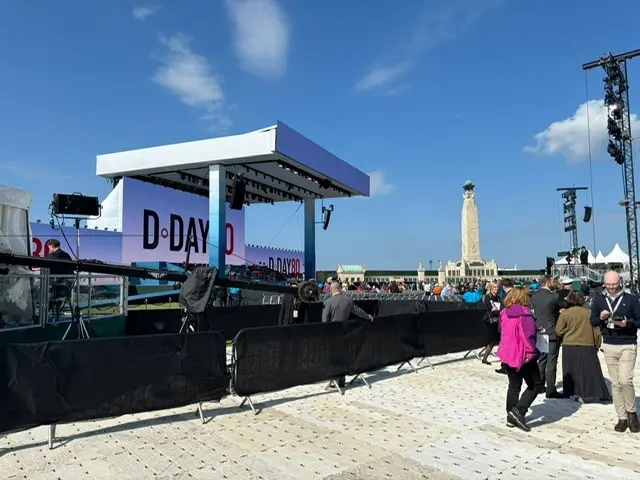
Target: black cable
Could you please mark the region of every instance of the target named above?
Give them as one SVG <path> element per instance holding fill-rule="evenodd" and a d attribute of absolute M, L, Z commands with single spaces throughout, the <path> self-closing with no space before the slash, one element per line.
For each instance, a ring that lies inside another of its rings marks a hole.
<path fill-rule="evenodd" d="M 588 149 L 589 159 L 590 190 L 591 204 L 592 209 L 591 212 L 591 217 L 593 240 L 593 250 L 595 255 L 597 251 L 596 242 L 596 230 L 594 212 L 595 208 L 594 201 L 593 174 L 592 161 L 591 134 L 590 125 L 589 98 L 588 79 L 586 69 L 585 72 L 585 90 L 586 96 L 587 118 Z"/>
<path fill-rule="evenodd" d="M 58 224 L 59 229 L 70 251 L 69 252 L 77 262 L 78 261 L 81 260 L 77 257 L 76 253 L 67 238 L 63 228 L 60 222 L 59 216 L 53 213 L 53 208 L 54 207 L 50 206 L 50 215 L 55 219 Z M 64 222 L 64 216 L 63 218 L 63 224 Z M 55 232 L 55 227 L 54 230 Z"/>

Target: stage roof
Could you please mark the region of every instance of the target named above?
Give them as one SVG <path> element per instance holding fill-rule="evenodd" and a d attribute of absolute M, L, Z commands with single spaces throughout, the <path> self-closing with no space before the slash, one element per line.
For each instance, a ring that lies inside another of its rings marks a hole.
<path fill-rule="evenodd" d="M 101 155 L 97 156 L 97 176 L 114 179 L 128 177 L 202 195 L 208 196 L 208 183 L 209 165 L 220 164 L 227 168 L 227 197 L 230 196 L 232 184 L 235 178 L 241 177 L 247 185 L 246 203 L 271 203 L 289 201 L 300 201 L 306 198 L 334 198 L 369 195 L 369 176 L 347 163 L 281 122 L 274 126 L 243 134 Z"/>

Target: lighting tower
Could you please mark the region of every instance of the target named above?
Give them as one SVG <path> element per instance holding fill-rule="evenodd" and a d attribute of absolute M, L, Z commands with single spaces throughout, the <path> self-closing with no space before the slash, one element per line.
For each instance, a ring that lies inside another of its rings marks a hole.
<path fill-rule="evenodd" d="M 564 188 L 557 188 L 557 191 L 562 192 L 563 206 L 564 228 L 564 232 L 570 232 L 570 254 L 574 255 L 578 248 L 578 243 L 577 220 L 576 209 L 577 191 L 587 190 L 587 187 L 566 187 Z"/>
<path fill-rule="evenodd" d="M 603 68 L 606 74 L 604 81 L 605 96 L 604 103 L 608 110 L 607 127 L 609 138 L 607 150 L 609 154 L 622 168 L 623 177 L 624 199 L 621 205 L 625 205 L 628 249 L 630 260 L 630 279 L 636 287 L 640 286 L 640 282 L 637 276 L 640 262 L 640 255 L 638 244 L 637 210 L 631 128 L 631 119 L 629 97 L 629 89 L 627 71 L 627 61 L 640 55 L 640 49 L 613 56 L 610 52 L 602 55 L 599 60 L 587 63 L 582 66 L 583 70 L 593 69 L 599 66 Z"/>

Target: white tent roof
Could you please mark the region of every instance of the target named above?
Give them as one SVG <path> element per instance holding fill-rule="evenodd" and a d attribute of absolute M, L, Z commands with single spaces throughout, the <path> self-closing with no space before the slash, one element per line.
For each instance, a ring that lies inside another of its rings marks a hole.
<path fill-rule="evenodd" d="M 105 229 L 120 232 L 122 232 L 123 199 L 124 191 L 124 182 L 120 181 L 117 185 L 102 202 L 101 216 L 98 218 L 92 218 L 87 221 L 87 228 L 91 229 L 96 228 L 101 230 Z"/>
<path fill-rule="evenodd" d="M 597 254 L 595 258 L 595 263 L 605 263 L 604 261 L 605 257 L 600 249 Z"/>
<path fill-rule="evenodd" d="M 621 248 L 617 243 L 613 249 L 604 259 L 604 263 L 616 263 L 629 264 L 629 256 Z"/>

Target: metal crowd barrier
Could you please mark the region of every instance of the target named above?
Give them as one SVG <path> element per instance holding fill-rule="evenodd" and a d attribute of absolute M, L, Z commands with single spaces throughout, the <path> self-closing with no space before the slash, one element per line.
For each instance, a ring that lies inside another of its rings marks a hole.
<path fill-rule="evenodd" d="M 38 271 L 5 274 L 0 276 L 0 330 L 40 327 L 49 324 L 71 322 L 76 311 L 84 321 L 94 318 L 126 314 L 129 282 L 127 277 L 82 272 L 78 275 L 50 275 L 49 270 L 43 268 Z"/>

